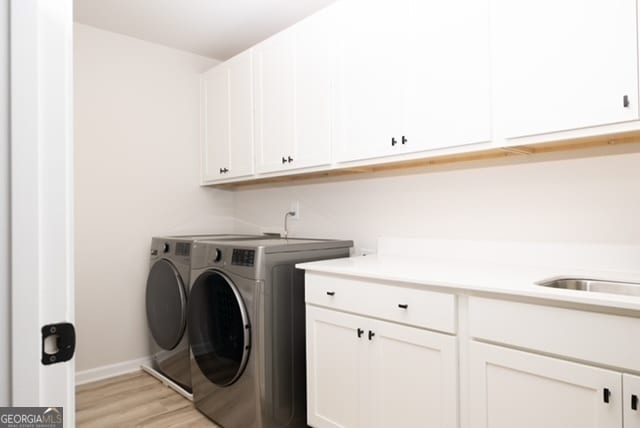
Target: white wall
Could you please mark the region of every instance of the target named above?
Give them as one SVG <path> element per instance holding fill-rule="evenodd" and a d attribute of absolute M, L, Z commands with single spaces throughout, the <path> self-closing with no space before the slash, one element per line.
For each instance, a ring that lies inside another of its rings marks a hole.
<path fill-rule="evenodd" d="M 198 74 L 216 63 L 212 60 L 82 25 L 75 24 L 75 123 L 76 315 L 78 336 L 77 365 L 78 372 L 149 356 L 144 299 L 151 236 L 177 233 L 219 231 L 231 225 L 232 193 L 199 187 L 199 89 Z"/>
<path fill-rule="evenodd" d="M 4 350 L 0 355 L 0 406 L 8 406 L 10 402 L 10 363 L 9 359 L 10 339 L 10 283 L 9 260 L 9 215 L 10 211 L 9 176 L 9 60 L 9 0 L 0 0 L 0 349 Z"/>
<path fill-rule="evenodd" d="M 426 168 L 376 175 L 353 176 L 330 182 L 320 181 L 304 184 L 239 190 L 235 194 L 235 214 L 241 222 L 282 230 L 282 217 L 293 199 L 301 203 L 301 220 L 289 222 L 292 235 L 354 239 L 357 245 L 369 249 L 376 249 L 376 238 L 380 236 L 511 241 L 551 241 L 630 244 L 640 244 L 640 145 L 634 145 L 550 155 L 539 155 L 487 162 L 458 164 L 453 166 Z"/>

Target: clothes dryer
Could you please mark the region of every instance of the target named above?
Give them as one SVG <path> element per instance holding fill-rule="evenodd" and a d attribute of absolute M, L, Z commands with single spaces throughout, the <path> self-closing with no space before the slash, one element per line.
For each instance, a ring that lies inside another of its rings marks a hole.
<path fill-rule="evenodd" d="M 283 238 L 277 239 L 215 241 L 200 241 L 193 244 L 190 294 L 187 323 L 191 347 L 191 371 L 194 401 L 197 408 L 216 423 L 226 428 L 243 428 L 306 427 L 306 383 L 304 271 L 295 268 L 295 263 L 349 256 L 352 241 Z"/>

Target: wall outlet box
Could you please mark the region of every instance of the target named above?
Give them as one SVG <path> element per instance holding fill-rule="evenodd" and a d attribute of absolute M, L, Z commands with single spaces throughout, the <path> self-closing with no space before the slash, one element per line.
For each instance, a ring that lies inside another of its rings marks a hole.
<path fill-rule="evenodd" d="M 290 212 L 294 212 L 295 214 L 289 217 L 292 219 L 297 220 L 301 219 L 300 218 L 300 205 L 299 201 L 292 201 L 290 205 Z"/>

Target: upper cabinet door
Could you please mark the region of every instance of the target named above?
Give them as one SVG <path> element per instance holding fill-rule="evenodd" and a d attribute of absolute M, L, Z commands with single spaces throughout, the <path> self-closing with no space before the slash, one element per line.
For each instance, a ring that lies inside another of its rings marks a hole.
<path fill-rule="evenodd" d="M 403 24 L 407 29 L 406 41 L 398 46 L 405 50 L 406 62 L 403 70 L 404 96 L 402 123 L 401 149 L 410 152 L 485 142 L 491 141 L 489 28 L 489 0 L 428 1 L 396 0 L 393 7 L 403 8 Z"/>
<path fill-rule="evenodd" d="M 228 92 L 228 71 L 226 67 L 219 66 L 202 75 L 202 110 L 203 140 L 202 148 L 203 152 L 202 180 L 206 182 L 220 179 L 224 177 L 224 168 L 228 169 L 229 151 L 229 123 Z"/>
<path fill-rule="evenodd" d="M 257 171 L 263 173 L 316 166 L 330 163 L 331 131 L 329 101 L 330 97 L 329 44 L 323 13 L 319 15 L 311 17 L 267 40 L 254 48 L 256 93 L 256 114 L 257 122 L 256 135 L 257 157 Z"/>
<path fill-rule="evenodd" d="M 254 129 L 253 106 L 253 76 L 251 52 L 247 51 L 231 59 L 225 63 L 228 68 L 229 84 L 228 99 L 229 112 L 229 171 L 226 178 L 252 175 L 254 171 Z"/>
<path fill-rule="evenodd" d="M 309 18 L 294 27 L 295 83 L 295 144 L 294 159 L 291 166 L 297 168 L 325 165 L 331 163 L 331 95 L 330 48 L 332 21 L 333 15 L 324 10 Z"/>
<path fill-rule="evenodd" d="M 494 73 L 496 128 L 500 136 L 508 138 L 540 134 L 638 119 L 638 68 L 636 22 L 636 0 L 545 0 L 531 1 L 491 0 L 492 53 Z"/>
<path fill-rule="evenodd" d="M 455 2 L 417 2 L 413 0 L 352 0 L 343 2 L 336 10 L 339 16 L 338 36 L 335 49 L 337 58 L 335 73 L 336 87 L 336 120 L 335 143 L 337 161 L 349 161 L 490 141 L 490 108 L 489 15 L 488 0 L 463 0 Z"/>
<path fill-rule="evenodd" d="M 339 162 L 385 156 L 396 146 L 391 139 L 401 134 L 399 109 L 402 103 L 402 85 L 400 72 L 404 63 L 402 44 L 405 27 L 394 1 L 376 0 L 345 0 L 336 4 L 331 10 L 335 17 L 335 41 L 332 50 L 335 58 L 334 75 L 335 95 L 333 113 L 335 125 L 333 129 L 334 159 Z"/>
<path fill-rule="evenodd" d="M 295 127 L 294 44 L 294 40 L 290 32 L 285 31 L 256 46 L 253 50 L 255 69 L 256 157 L 256 168 L 258 173 L 277 171 L 285 168 L 289 165 L 288 158 L 292 157 L 295 138 Z"/>
<path fill-rule="evenodd" d="M 203 155 L 202 182 L 214 182 L 253 174 L 253 97 L 251 56 L 248 52 L 239 55 L 203 74 L 202 81 L 202 149 Z"/>

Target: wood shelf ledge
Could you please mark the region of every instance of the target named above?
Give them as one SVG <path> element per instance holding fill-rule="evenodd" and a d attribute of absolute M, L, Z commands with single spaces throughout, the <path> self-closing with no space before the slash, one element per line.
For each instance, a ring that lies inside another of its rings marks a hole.
<path fill-rule="evenodd" d="M 433 166 L 458 163 L 482 161 L 517 156 L 532 156 L 550 153 L 576 151 L 616 145 L 640 143 L 640 130 L 619 133 L 540 143 L 494 148 L 455 154 L 433 156 L 394 162 L 389 162 L 353 167 L 334 167 L 328 170 L 269 177 L 264 177 L 229 183 L 213 184 L 217 188 L 230 190 L 250 186 L 269 184 L 278 184 L 296 182 L 313 179 L 337 177 L 348 175 L 374 173 L 384 171 Z"/>

